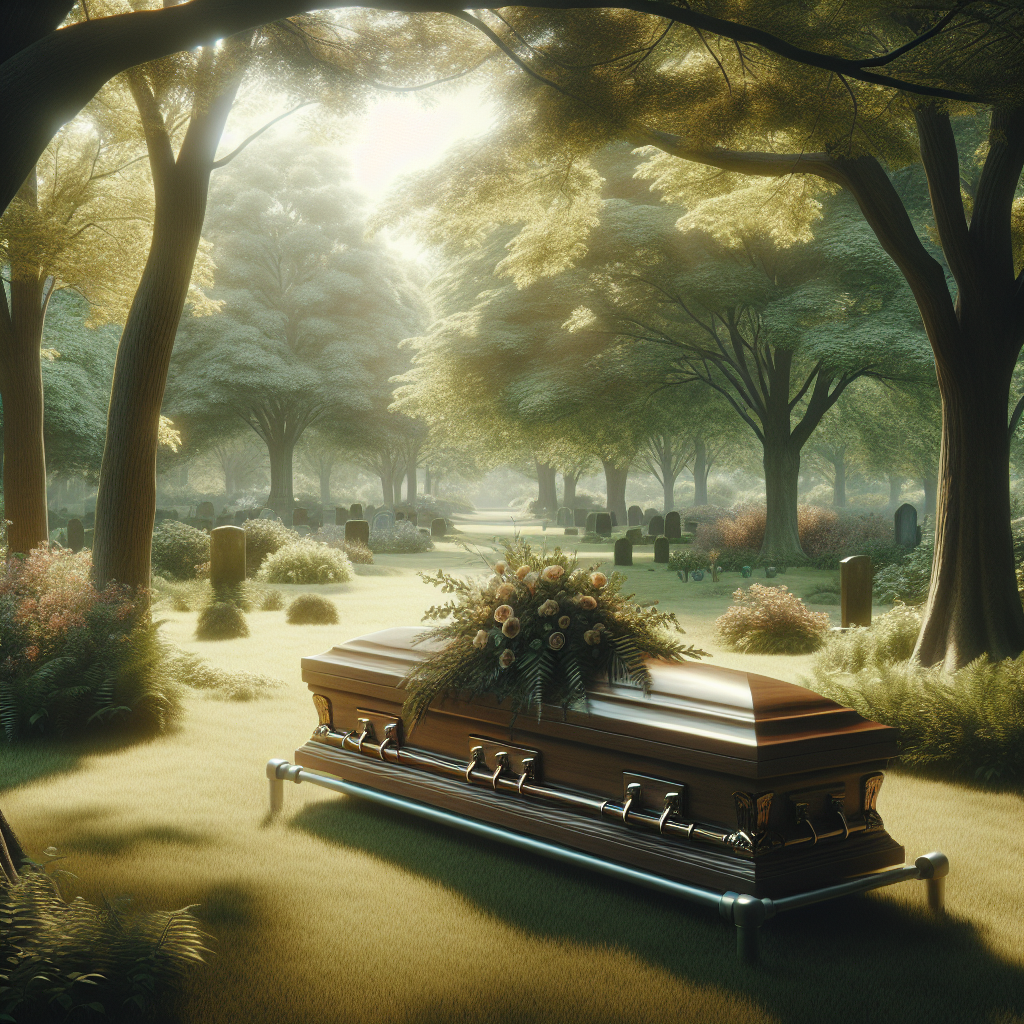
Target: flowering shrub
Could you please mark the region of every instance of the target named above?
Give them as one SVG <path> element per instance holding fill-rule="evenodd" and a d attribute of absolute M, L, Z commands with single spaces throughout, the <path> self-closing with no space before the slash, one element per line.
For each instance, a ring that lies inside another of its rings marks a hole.
<path fill-rule="evenodd" d="M 306 593 L 296 597 L 288 607 L 286 614 L 287 621 L 292 624 L 336 624 L 339 620 L 336 606 L 333 601 L 320 594 Z"/>
<path fill-rule="evenodd" d="M 286 545 L 294 542 L 299 539 L 298 533 L 277 520 L 269 519 L 250 519 L 243 524 L 246 536 L 246 574 L 250 577 L 255 577 L 266 559 Z"/>
<path fill-rule="evenodd" d="M 674 616 L 630 603 L 619 591 L 625 578 L 616 572 L 610 578 L 598 571 L 578 568 L 575 554 L 565 555 L 557 548 L 550 554 L 534 554 L 529 544 L 518 539 L 505 546 L 505 557 L 493 565 L 491 575 L 483 580 L 469 580 L 440 571 L 435 575 L 421 574 L 422 579 L 457 597 L 427 611 L 425 619 L 453 619 L 427 632 L 430 638 L 449 642 L 417 666 L 408 676 L 409 692 L 404 709 L 414 718 L 423 716 L 435 698 L 463 693 L 509 699 L 514 713 L 547 703 L 567 707 L 585 707 L 587 683 L 599 676 L 646 689 L 650 681 L 644 655 L 676 661 L 703 656 L 705 652 L 687 646 L 666 631 L 682 632 Z"/>
<path fill-rule="evenodd" d="M 108 727 L 150 733 L 165 729 L 181 709 L 178 688 L 166 674 L 165 656 L 143 598 L 114 583 L 99 592 L 91 581 L 91 553 L 44 547 L 34 549 L 25 559 L 11 558 L 0 570 L 0 721 L 9 740 L 40 733 L 64 736 Z"/>
<path fill-rule="evenodd" d="M 775 587 L 752 583 L 747 590 L 739 589 L 733 593 L 734 604 L 715 622 L 718 635 L 725 644 L 739 651 L 762 654 L 781 653 L 799 654 L 814 651 L 820 646 L 830 626 L 830 617 L 827 613 L 810 611 L 801 600 L 784 586 Z"/>
<path fill-rule="evenodd" d="M 429 536 L 422 533 L 408 520 L 396 521 L 393 527 L 374 530 L 370 532 L 369 547 L 373 553 L 415 553 L 432 550 L 434 546 Z"/>
<path fill-rule="evenodd" d="M 347 582 L 353 575 L 350 561 L 345 553 L 312 540 L 302 538 L 286 545 L 267 558 L 259 572 L 259 580 L 270 583 L 317 584 Z"/>
<path fill-rule="evenodd" d="M 205 576 L 209 573 L 208 566 L 210 559 L 210 539 L 207 533 L 176 520 L 165 520 L 154 528 L 152 547 L 152 571 L 156 574 L 174 580 L 191 580 L 200 575 L 200 567 L 206 564 Z"/>
<path fill-rule="evenodd" d="M 316 539 L 335 549 L 344 551 L 351 563 L 364 564 L 373 564 L 373 550 L 359 541 L 345 540 L 344 527 L 328 525 L 321 528 Z"/>

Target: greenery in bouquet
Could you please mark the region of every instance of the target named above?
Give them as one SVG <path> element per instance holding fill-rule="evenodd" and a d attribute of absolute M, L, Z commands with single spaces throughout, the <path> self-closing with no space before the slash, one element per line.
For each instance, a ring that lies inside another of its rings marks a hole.
<path fill-rule="evenodd" d="M 482 579 L 466 579 L 443 572 L 420 576 L 454 598 L 427 611 L 425 619 L 448 620 L 423 635 L 426 639 L 445 641 L 445 646 L 421 663 L 407 676 L 406 714 L 414 721 L 422 717 L 434 700 L 448 696 L 488 696 L 510 701 L 514 715 L 549 703 L 567 709 L 584 709 L 587 685 L 598 677 L 648 690 L 651 678 L 644 659 L 648 656 L 677 662 L 707 655 L 677 638 L 683 632 L 674 615 L 630 602 L 633 596 L 620 594 L 624 576 L 578 567 L 576 554 L 563 554 L 561 549 L 535 554 L 529 544 L 517 538 L 505 546 L 505 557 L 489 567 L 493 574 Z"/>

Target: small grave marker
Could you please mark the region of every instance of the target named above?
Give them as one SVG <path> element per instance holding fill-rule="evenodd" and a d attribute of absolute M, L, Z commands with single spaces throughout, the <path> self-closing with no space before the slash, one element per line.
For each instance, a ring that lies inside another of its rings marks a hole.
<path fill-rule="evenodd" d="M 431 522 L 430 529 L 431 537 L 436 538 L 443 539 L 447 532 L 447 526 L 445 518 L 434 518 Z"/>
<path fill-rule="evenodd" d="M 573 508 L 573 521 L 572 525 L 578 527 L 585 527 L 587 522 L 588 512 L 587 508 Z"/>
<path fill-rule="evenodd" d="M 840 589 L 841 623 L 843 627 L 854 626 L 870 626 L 872 611 L 872 570 L 871 557 L 864 555 L 846 557 L 840 561 Z"/>
<path fill-rule="evenodd" d="M 680 517 L 678 511 L 671 511 L 666 514 L 664 521 L 664 532 L 666 537 L 670 540 L 679 539 L 682 533 Z"/>
<path fill-rule="evenodd" d="M 907 502 L 897 508 L 894 515 L 894 539 L 896 544 L 909 548 L 914 548 L 919 544 L 918 525 L 918 517 L 916 508 Z"/>
<path fill-rule="evenodd" d="M 669 560 L 670 550 L 668 538 L 662 536 L 658 536 L 654 544 L 654 562 L 667 564 Z"/>
<path fill-rule="evenodd" d="M 658 537 L 665 534 L 665 523 L 664 518 L 660 515 L 654 515 L 648 523 L 647 531 L 649 536 Z"/>
<path fill-rule="evenodd" d="M 361 503 L 352 503 L 348 511 L 348 518 L 355 519 L 363 519 L 363 509 Z"/>
<path fill-rule="evenodd" d="M 631 542 L 628 538 L 623 537 L 615 541 L 614 548 L 614 564 L 617 566 L 633 566 L 633 561 L 632 554 L 633 546 Z"/>
<path fill-rule="evenodd" d="M 224 525 L 212 530 L 210 537 L 210 582 L 215 591 L 223 587 L 239 586 L 246 578 L 246 538 L 244 528 L 232 525 Z"/>
<path fill-rule="evenodd" d="M 595 531 L 599 536 L 606 537 L 610 537 L 612 533 L 613 525 L 612 515 L 608 513 L 597 513 L 595 519 Z"/>
<path fill-rule="evenodd" d="M 631 505 L 627 511 L 627 527 L 637 527 L 642 525 L 643 519 L 643 511 L 639 505 Z"/>
<path fill-rule="evenodd" d="M 82 520 L 77 518 L 73 518 L 68 521 L 67 528 L 67 545 L 71 551 L 76 553 L 82 550 L 84 543 L 84 526 Z"/>
<path fill-rule="evenodd" d="M 370 524 L 365 520 L 361 520 L 349 519 L 345 525 L 345 541 L 358 542 L 368 546 L 370 531 Z"/>

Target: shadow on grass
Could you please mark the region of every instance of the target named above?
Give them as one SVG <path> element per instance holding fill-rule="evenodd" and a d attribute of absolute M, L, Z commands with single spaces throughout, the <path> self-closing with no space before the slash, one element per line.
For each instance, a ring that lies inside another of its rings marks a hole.
<path fill-rule="evenodd" d="M 972 925 L 953 920 L 938 923 L 924 911 L 907 910 L 875 896 L 850 897 L 780 915 L 762 929 L 760 967 L 747 969 L 736 961 L 734 930 L 711 911 L 678 901 L 355 800 L 334 800 L 306 807 L 291 819 L 290 826 L 337 844 L 355 848 L 441 884 L 516 928 L 569 942 L 625 950 L 658 967 L 702 985 L 718 986 L 747 997 L 786 1024 L 838 1019 L 875 1024 L 1009 1019 L 1018 1011 L 1024 971 L 988 952 Z M 519 1020 L 521 1012 L 510 1006 L 507 1020 Z M 415 1020 L 433 1020 L 428 1011 Z"/>
<path fill-rule="evenodd" d="M 194 849 L 213 845 L 215 838 L 214 834 L 170 826 L 145 826 L 116 830 L 106 829 L 102 832 L 83 832 L 73 835 L 64 841 L 62 852 L 75 852 L 114 856 L 132 853 L 142 846 L 149 843 L 184 844 Z"/>
<path fill-rule="evenodd" d="M 132 746 L 148 742 L 156 737 L 111 734 L 106 736 L 95 736 L 72 740 L 43 739 L 37 740 L 21 740 L 9 744 L 0 739 L 0 794 L 40 779 L 73 772 L 79 769 L 85 758 L 114 753 Z"/>

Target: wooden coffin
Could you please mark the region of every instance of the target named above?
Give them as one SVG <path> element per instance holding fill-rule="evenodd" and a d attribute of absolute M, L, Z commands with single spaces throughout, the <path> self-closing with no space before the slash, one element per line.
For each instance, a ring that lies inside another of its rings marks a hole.
<path fill-rule="evenodd" d="M 815 889 L 904 863 L 904 849 L 886 833 L 875 806 L 887 759 L 897 754 L 896 732 L 803 688 L 776 679 L 705 664 L 651 663 L 652 692 L 598 682 L 591 689 L 588 713 L 544 706 L 541 715 L 513 715 L 494 700 L 449 700 L 435 705 L 407 736 L 402 728 L 403 678 L 433 647 L 414 643 L 418 628 L 393 628 L 353 639 L 321 655 L 302 659 L 302 674 L 312 693 L 320 721 L 310 741 L 296 751 L 295 764 L 694 885 L 768 898 Z"/>

